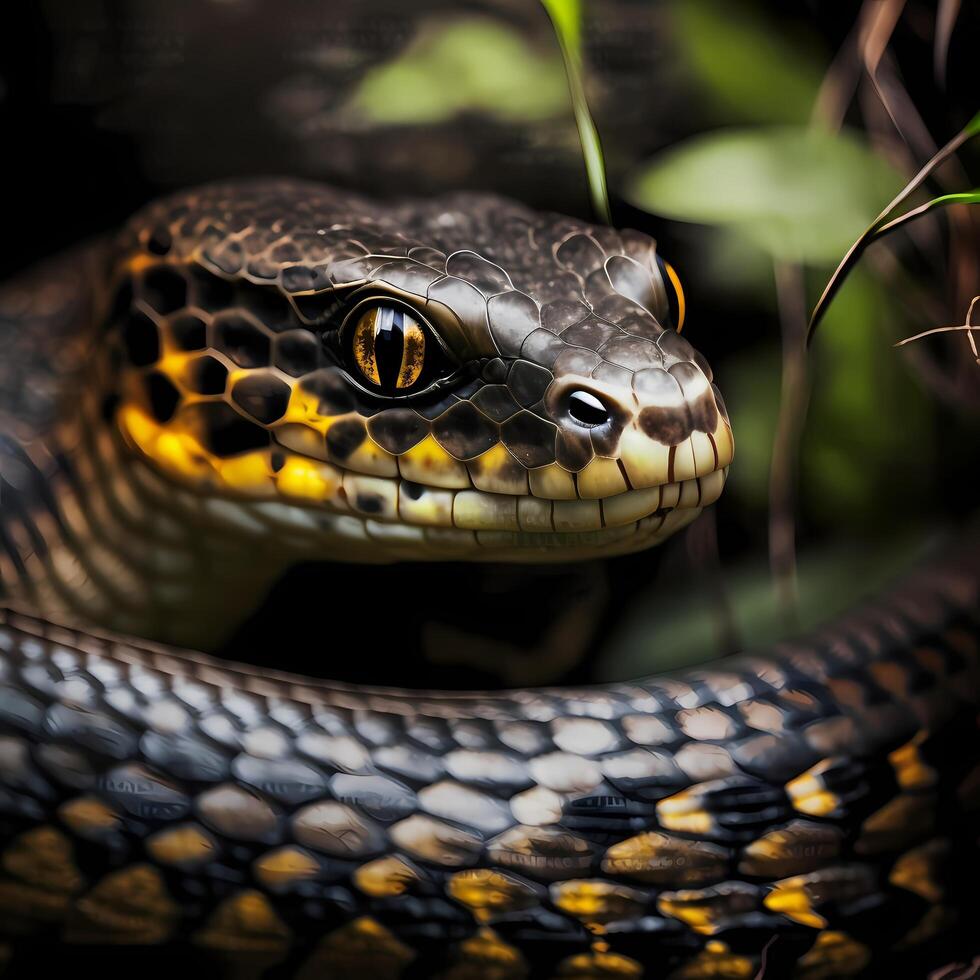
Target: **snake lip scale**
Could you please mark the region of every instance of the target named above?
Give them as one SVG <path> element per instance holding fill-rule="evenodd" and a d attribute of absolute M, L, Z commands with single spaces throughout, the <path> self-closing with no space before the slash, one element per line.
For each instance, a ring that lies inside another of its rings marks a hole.
<path fill-rule="evenodd" d="M 758 975 L 836 978 L 887 969 L 920 942 L 939 943 L 972 899 L 977 877 L 977 706 L 980 564 L 975 533 L 887 592 L 810 635 L 689 670 L 598 687 L 449 693 L 347 685 L 209 657 L 289 567 L 311 558 L 345 560 L 370 588 L 370 563 L 412 561 L 579 561 L 657 545 L 720 497 L 735 452 L 730 422 L 709 364 L 676 329 L 685 308 L 678 278 L 649 236 L 531 210 L 490 194 L 379 202 L 301 180 L 267 179 L 209 184 L 148 205 L 111 238 L 56 258 L 0 289 L 0 803 L 0 935 L 21 970 L 50 943 L 180 949 L 189 969 L 213 952 L 243 976 L 408 976 L 749 978 Z M 315 655 L 349 655 L 332 636 Z"/>

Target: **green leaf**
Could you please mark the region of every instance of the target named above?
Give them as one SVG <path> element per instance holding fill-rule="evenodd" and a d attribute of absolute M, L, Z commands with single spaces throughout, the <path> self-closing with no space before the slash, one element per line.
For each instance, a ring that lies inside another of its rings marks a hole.
<path fill-rule="evenodd" d="M 575 52 L 579 57 L 581 54 L 582 22 L 582 8 L 580 0 L 541 0 L 553 23 L 556 32 L 570 51 Z"/>
<path fill-rule="evenodd" d="M 718 131 L 700 136 L 671 149 L 644 166 L 628 181 L 627 196 L 637 207 L 678 220 L 733 226 L 775 258 L 818 264 L 834 263 L 901 184 L 900 178 L 853 133 L 833 134 L 805 127 L 766 127 Z"/>
<path fill-rule="evenodd" d="M 580 140 L 593 209 L 598 220 L 611 223 L 604 158 L 598 133 L 588 105 L 583 76 L 583 60 L 581 47 L 582 31 L 582 10 L 580 0 L 541 0 L 552 21 L 562 55 L 577 128 Z"/>
<path fill-rule="evenodd" d="M 936 168 L 980 132 L 980 112 L 962 130 L 934 154 L 905 185 L 896 197 L 881 211 L 873 222 L 852 242 L 827 283 L 812 313 L 807 333 L 807 344 L 811 342 L 822 317 L 844 280 L 872 241 L 935 207 L 950 203 L 978 203 L 973 198 L 977 191 L 966 192 L 967 199 L 954 195 L 937 198 L 899 217 L 889 221 L 888 216 L 921 185 Z"/>
<path fill-rule="evenodd" d="M 486 17 L 458 17 L 424 30 L 400 56 L 371 70 L 365 76 L 346 108 L 366 121 L 376 124 L 417 124 L 445 122 L 463 112 L 478 111 L 504 120 L 525 122 L 557 117 L 567 112 L 568 96 L 562 65 L 557 54 L 542 53 L 517 32 Z"/>
<path fill-rule="evenodd" d="M 806 35 L 794 37 L 782 26 L 775 25 L 762 15 L 753 4 L 735 4 L 730 0 L 674 0 L 670 8 L 674 30 L 671 39 L 680 61 L 688 67 L 709 101 L 715 105 L 726 120 L 768 123 L 804 123 L 808 118 L 825 69 L 825 59 L 813 53 L 819 49 L 819 39 Z"/>
<path fill-rule="evenodd" d="M 868 243 L 886 235 L 890 233 L 902 225 L 932 211 L 942 207 L 961 204 L 966 205 L 973 205 L 980 204 L 980 189 L 974 189 L 970 191 L 949 193 L 933 199 L 903 214 L 896 218 L 878 225 L 868 239 Z"/>

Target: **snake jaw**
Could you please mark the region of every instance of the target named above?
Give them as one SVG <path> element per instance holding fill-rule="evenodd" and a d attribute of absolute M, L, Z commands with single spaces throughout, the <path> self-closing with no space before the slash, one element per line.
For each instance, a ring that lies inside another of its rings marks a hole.
<path fill-rule="evenodd" d="M 700 452 L 690 439 L 679 447 L 654 447 L 644 435 L 642 444 L 623 439 L 628 454 L 618 460 L 595 459 L 574 475 L 553 463 L 534 471 L 520 493 L 477 488 L 472 480 L 463 488 L 415 482 L 404 475 L 428 477 L 438 467 L 439 457 L 430 458 L 428 468 L 398 458 L 394 474 L 377 475 L 379 457 L 365 457 L 376 472 L 360 473 L 296 451 L 298 440 L 291 438 L 291 446 L 218 460 L 188 433 L 161 426 L 130 405 L 120 412 L 119 423 L 129 443 L 173 480 L 211 486 L 249 510 L 263 513 L 262 503 L 285 502 L 316 515 L 314 535 L 323 553 L 337 553 L 356 561 L 365 552 L 373 561 L 406 559 L 423 554 L 432 559 L 528 561 L 558 561 L 583 557 L 604 557 L 653 547 L 692 521 L 721 495 L 726 479 L 733 445 L 728 424 L 724 419 L 705 443 L 712 453 Z M 484 487 L 498 486 L 492 468 L 485 467 L 482 482 Z M 602 495 L 603 480 L 618 491 Z M 615 466 L 621 482 L 613 484 L 611 467 Z M 282 510 L 268 510 L 280 520 Z M 656 483 L 665 475 L 676 479 Z"/>

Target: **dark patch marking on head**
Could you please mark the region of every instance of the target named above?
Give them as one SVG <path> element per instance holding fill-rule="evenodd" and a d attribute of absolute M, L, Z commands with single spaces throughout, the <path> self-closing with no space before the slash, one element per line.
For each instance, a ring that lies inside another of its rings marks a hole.
<path fill-rule="evenodd" d="M 191 313 L 185 313 L 171 319 L 169 323 L 169 334 L 175 346 L 184 351 L 201 350 L 207 346 L 206 325 L 199 316 Z"/>
<path fill-rule="evenodd" d="M 713 384 L 711 386 L 714 395 L 716 406 L 722 417 L 727 420 L 729 418 L 725 401 L 717 385 Z"/>
<path fill-rule="evenodd" d="M 180 400 L 180 394 L 169 378 L 160 372 L 154 371 L 145 377 L 144 382 L 151 411 L 155 419 L 162 424 L 168 422 L 173 418 Z"/>
<path fill-rule="evenodd" d="M 523 407 L 527 407 L 540 401 L 553 378 L 551 371 L 525 360 L 518 360 L 512 365 L 509 376 L 509 387 L 516 401 Z"/>
<path fill-rule="evenodd" d="M 292 389 L 285 382 L 268 372 L 258 372 L 245 376 L 232 387 L 231 399 L 256 420 L 264 424 L 269 424 L 281 418 L 286 411 Z"/>
<path fill-rule="evenodd" d="M 222 394 L 225 390 L 228 374 L 228 370 L 224 364 L 210 355 L 205 355 L 191 362 L 187 369 L 186 376 L 186 385 L 193 391 L 199 394 L 213 395 Z"/>
<path fill-rule="evenodd" d="M 692 425 L 696 429 L 706 432 L 713 432 L 717 426 L 718 414 L 708 380 L 701 370 L 692 362 L 686 361 L 671 366 L 669 370 L 671 377 L 678 383 L 687 403 Z"/>
<path fill-rule="evenodd" d="M 298 329 L 285 332 L 275 339 L 274 363 L 276 367 L 294 377 L 301 377 L 314 371 L 321 365 L 321 346 L 317 338 L 307 330 Z"/>
<path fill-rule="evenodd" d="M 690 409 L 693 426 L 697 430 L 708 433 L 714 433 L 718 423 L 718 411 L 710 390 L 706 390 L 690 403 Z"/>
<path fill-rule="evenodd" d="M 487 384 L 474 394 L 471 400 L 476 407 L 494 421 L 503 422 L 519 412 L 521 408 L 510 389 L 505 384 Z"/>
<path fill-rule="evenodd" d="M 378 413 L 368 423 L 368 429 L 374 441 L 382 448 L 394 455 L 401 455 L 417 444 L 428 434 L 429 425 L 411 409 L 398 409 L 390 408 Z"/>
<path fill-rule="evenodd" d="M 360 493 L 356 495 L 355 507 L 362 512 L 370 514 L 376 514 L 382 512 L 384 504 L 383 500 L 378 495 Z"/>
<path fill-rule="evenodd" d="M 642 431 L 652 439 L 668 446 L 676 446 L 689 437 L 692 431 L 692 421 L 686 405 L 668 407 L 652 405 L 643 408 L 639 414 L 638 423 Z"/>
<path fill-rule="evenodd" d="M 214 339 L 213 346 L 219 350 L 241 367 L 263 367 L 269 364 L 271 346 L 269 337 L 255 324 L 235 312 L 217 316 L 213 325 Z"/>
<path fill-rule="evenodd" d="M 367 433 L 364 423 L 358 418 L 342 419 L 330 426 L 326 435 L 326 446 L 331 455 L 339 461 L 343 462 L 363 443 Z"/>
<path fill-rule="evenodd" d="M 471 459 L 493 447 L 499 440 L 499 426 L 484 415 L 470 402 L 464 401 L 452 407 L 433 423 L 433 434 L 438 443 L 456 459 L 464 460 Z"/>
<path fill-rule="evenodd" d="M 223 402 L 197 404 L 186 407 L 183 415 L 201 443 L 216 456 L 227 457 L 254 450 L 264 448 L 269 445 L 270 435 L 267 430 L 245 419 L 230 406 Z"/>
<path fill-rule="evenodd" d="M 183 274 L 175 268 L 167 265 L 158 265 L 147 270 L 143 277 L 141 285 L 141 296 L 159 315 L 164 316 L 183 308 L 187 303 L 188 284 Z"/>
<path fill-rule="evenodd" d="M 574 431 L 560 427 L 556 441 L 556 460 L 564 468 L 573 472 L 583 469 L 594 456 L 594 452 L 590 429 L 578 429 Z"/>
<path fill-rule="evenodd" d="M 132 365 L 139 367 L 147 366 L 156 362 L 160 355 L 160 342 L 156 325 L 147 315 L 137 310 L 132 310 L 129 315 L 123 328 L 123 341 L 127 358 Z"/>
<path fill-rule="evenodd" d="M 501 426 L 502 441 L 507 448 L 525 467 L 532 468 L 548 464 L 555 461 L 555 437 L 557 429 L 554 424 L 528 411 L 521 411 Z"/>
<path fill-rule="evenodd" d="M 302 389 L 315 396 L 318 400 L 317 412 L 325 416 L 333 416 L 345 414 L 355 408 L 355 402 L 349 386 L 342 373 L 338 368 L 324 368 L 303 377 L 300 383 Z"/>

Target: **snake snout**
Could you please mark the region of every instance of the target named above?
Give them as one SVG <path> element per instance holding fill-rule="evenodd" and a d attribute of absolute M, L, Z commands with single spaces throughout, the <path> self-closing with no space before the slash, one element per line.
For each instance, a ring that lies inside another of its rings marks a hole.
<path fill-rule="evenodd" d="M 727 469 L 733 458 L 734 446 L 731 429 L 723 399 L 711 379 L 710 369 L 692 360 L 682 360 L 665 367 L 646 367 L 633 375 L 632 386 L 637 402 L 636 414 L 624 431 L 620 446 L 622 462 L 632 484 L 639 487 L 704 479 Z"/>
<path fill-rule="evenodd" d="M 559 464 L 575 473 L 580 497 L 612 497 L 614 490 L 638 490 L 705 479 L 715 491 L 707 495 L 699 488 L 696 498 L 703 503 L 712 502 L 720 491 L 734 448 L 730 425 L 721 394 L 712 382 L 710 369 L 694 360 L 665 359 L 662 363 L 630 372 L 623 369 L 621 379 L 610 381 L 575 375 L 556 378 L 546 395 L 546 409 L 557 428 L 557 456 Z M 609 480 L 593 480 L 600 470 L 609 474 Z"/>

